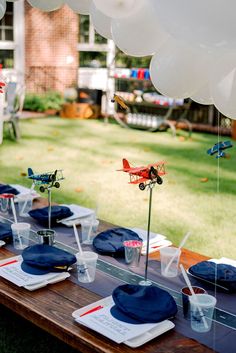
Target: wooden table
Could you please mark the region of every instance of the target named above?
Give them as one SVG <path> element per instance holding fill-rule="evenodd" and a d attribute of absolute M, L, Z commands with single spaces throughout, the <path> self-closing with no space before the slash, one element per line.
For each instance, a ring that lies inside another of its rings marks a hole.
<path fill-rule="evenodd" d="M 72 316 L 72 312 L 77 309 L 100 299 L 100 296 L 93 293 L 68 280 L 31 292 L 16 286 L 1 278 L 0 285 L 0 303 L 44 330 L 57 337 L 66 343 L 82 352 L 130 353 L 134 350 L 123 344 L 119 345 L 92 331 L 74 322 Z M 187 353 L 207 353 L 213 351 L 193 340 L 187 338 L 172 330 L 137 349 L 135 351 L 144 353 L 165 353 L 170 352 Z M 186 267 L 207 258 L 187 250 L 183 250 L 181 257 L 181 261 Z M 13 255 L 8 249 L 0 248 L 0 260 Z M 112 226 L 105 222 L 102 222 L 104 229 Z M 155 258 L 155 254 L 152 254 L 152 258 Z"/>

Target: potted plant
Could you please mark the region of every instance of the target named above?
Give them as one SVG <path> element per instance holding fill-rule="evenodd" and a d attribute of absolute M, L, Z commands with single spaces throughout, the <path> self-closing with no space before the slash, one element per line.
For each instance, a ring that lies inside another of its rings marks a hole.
<path fill-rule="evenodd" d="M 76 88 L 72 87 L 69 87 L 65 89 L 64 94 L 64 101 L 65 101 L 61 108 L 60 115 L 61 117 L 66 118 L 76 118 L 77 116 L 77 102 L 76 104 L 78 94 Z"/>

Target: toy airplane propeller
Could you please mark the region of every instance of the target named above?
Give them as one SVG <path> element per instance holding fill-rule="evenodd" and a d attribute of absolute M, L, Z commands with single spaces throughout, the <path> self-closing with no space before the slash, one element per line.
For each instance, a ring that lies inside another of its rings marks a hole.
<path fill-rule="evenodd" d="M 222 151 L 228 148 L 234 147 L 233 146 L 231 142 L 232 141 L 223 141 L 225 142 L 221 142 L 217 143 L 211 148 L 207 150 L 207 154 L 212 155 L 216 154 L 216 158 L 226 157 L 226 153 Z"/>
<path fill-rule="evenodd" d="M 126 172 L 129 174 L 130 178 L 130 184 L 138 184 L 140 190 L 145 190 L 146 186 L 156 183 L 158 184 L 162 184 L 163 182 L 162 178 L 160 177 L 166 174 L 165 169 L 165 163 L 166 162 L 162 161 L 152 164 L 150 164 L 146 166 L 136 167 L 131 167 L 128 161 L 129 160 L 123 159 L 123 169 L 118 170 L 121 171 Z"/>
<path fill-rule="evenodd" d="M 32 180 L 34 185 L 41 185 L 39 189 L 42 192 L 46 191 L 45 190 L 53 187 L 58 188 L 60 187 L 60 185 L 59 181 L 64 179 L 62 172 L 62 170 L 56 170 L 53 172 L 49 172 L 41 174 L 34 174 L 32 169 L 30 168 L 28 168 L 28 178 Z"/>

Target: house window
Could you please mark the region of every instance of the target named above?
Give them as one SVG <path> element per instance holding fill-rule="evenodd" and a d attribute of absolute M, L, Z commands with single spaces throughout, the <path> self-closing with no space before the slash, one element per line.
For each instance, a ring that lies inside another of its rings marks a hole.
<path fill-rule="evenodd" d="M 79 15 L 79 43 L 89 43 L 89 29 L 90 23 L 89 16 L 85 15 Z"/>
<path fill-rule="evenodd" d="M 3 68 L 10 68 L 10 69 L 14 67 L 14 12 L 13 10 L 14 6 L 14 2 L 7 2 L 6 12 L 4 16 L 0 21 L 0 64 L 1 64 Z"/>
<path fill-rule="evenodd" d="M 3 68 L 13 68 L 14 66 L 14 50 L 10 50 L 0 49 L 0 64 L 1 64 Z"/>
<path fill-rule="evenodd" d="M 88 67 L 99 68 L 106 67 L 107 63 L 107 52 L 108 50 L 107 39 L 98 34 L 95 30 L 92 24 L 88 15 L 79 15 L 79 42 L 78 46 L 79 54 L 80 67 Z"/>
<path fill-rule="evenodd" d="M 13 24 L 14 20 L 13 15 L 13 2 L 7 2 L 7 6 L 5 15 L 4 16 L 0 21 L 0 41 L 13 41 L 14 39 L 14 35 Z"/>
<path fill-rule="evenodd" d="M 79 15 L 79 43 L 96 44 L 107 44 L 107 39 L 103 37 L 97 33 L 96 32 L 91 22 L 90 21 L 90 17 L 87 15 Z"/>
<path fill-rule="evenodd" d="M 106 61 L 106 52 L 82 51 L 81 51 L 79 55 L 80 68 L 81 67 L 102 68 L 105 68 L 107 64 Z"/>

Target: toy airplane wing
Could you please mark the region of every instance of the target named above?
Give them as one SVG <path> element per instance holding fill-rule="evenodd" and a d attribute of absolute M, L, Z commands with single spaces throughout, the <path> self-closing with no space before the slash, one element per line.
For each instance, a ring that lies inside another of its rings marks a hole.
<path fill-rule="evenodd" d="M 149 164 L 148 167 L 148 168 L 155 167 L 156 167 L 157 172 L 159 176 L 164 175 L 166 174 L 165 167 L 165 163 L 167 162 L 163 161 L 161 161 L 153 164 Z"/>
<path fill-rule="evenodd" d="M 219 145 L 220 144 L 215 144 L 213 147 L 207 150 L 207 154 L 212 155 L 216 153 L 220 150 Z"/>
<path fill-rule="evenodd" d="M 158 161 L 160 162 L 155 162 L 157 163 L 150 164 L 147 166 L 148 168 L 155 167 L 162 165 L 163 165 L 167 162 L 163 161 Z"/>
<path fill-rule="evenodd" d="M 221 142 L 219 145 L 219 149 L 225 149 L 233 147 L 232 143 L 230 142 L 232 141 L 223 141 L 225 142 Z"/>
<path fill-rule="evenodd" d="M 129 174 L 133 174 L 147 170 L 147 167 L 131 167 L 127 168 L 120 169 L 117 171 L 121 171 L 128 172 Z"/>
<path fill-rule="evenodd" d="M 134 173 L 143 172 L 141 171 L 146 171 L 147 169 L 147 167 L 133 167 L 135 168 L 130 168 L 129 172 L 130 174 Z"/>
<path fill-rule="evenodd" d="M 148 181 L 148 179 L 146 178 L 142 178 L 144 177 L 137 179 L 129 182 L 129 184 L 138 184 Z"/>

